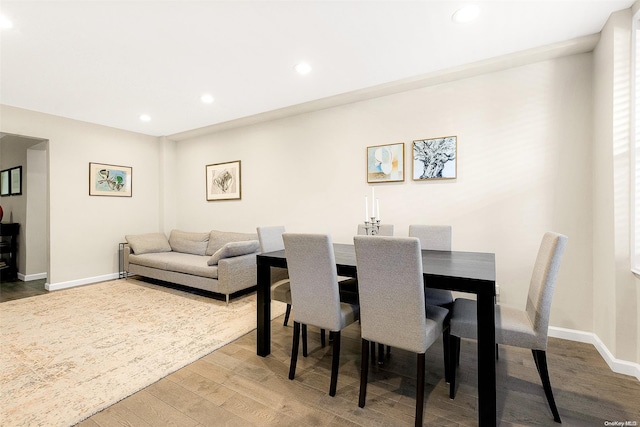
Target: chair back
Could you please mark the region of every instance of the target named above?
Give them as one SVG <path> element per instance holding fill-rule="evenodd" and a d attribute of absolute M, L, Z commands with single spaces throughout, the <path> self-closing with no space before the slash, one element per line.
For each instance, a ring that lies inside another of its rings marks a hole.
<path fill-rule="evenodd" d="M 416 237 L 420 240 L 421 246 L 423 250 L 451 251 L 452 230 L 452 226 L 426 225 L 409 225 L 409 237 Z"/>
<path fill-rule="evenodd" d="M 331 236 L 320 234 L 283 233 L 283 238 L 291 288 L 292 306 L 295 313 L 296 321 L 303 324 L 308 324 L 332 331 L 340 331 L 344 326 L 341 317 L 339 290 L 334 252 Z"/>
<path fill-rule="evenodd" d="M 424 353 L 430 344 L 427 339 L 427 329 L 421 249 L 418 238 L 375 236 L 355 236 L 354 240 L 358 275 L 361 333 L 363 339 L 418 353 Z"/>
<path fill-rule="evenodd" d="M 260 245 L 260 251 L 263 253 L 276 251 L 284 249 L 284 245 L 282 235 L 285 231 L 285 226 L 268 226 L 266 227 L 257 227 L 257 232 L 258 238 Z"/>
<path fill-rule="evenodd" d="M 544 235 L 538 252 L 531 279 L 526 307 L 526 313 L 533 326 L 534 332 L 539 336 L 547 337 L 551 304 L 557 276 L 562 256 L 568 239 L 567 236 L 552 232 L 547 232 Z"/>
<path fill-rule="evenodd" d="M 392 224 L 381 224 L 379 228 L 378 236 L 393 236 L 394 234 L 394 225 Z M 364 224 L 363 223 L 359 224 L 358 223 L 357 234 L 360 235 L 367 235 L 366 229 Z"/>

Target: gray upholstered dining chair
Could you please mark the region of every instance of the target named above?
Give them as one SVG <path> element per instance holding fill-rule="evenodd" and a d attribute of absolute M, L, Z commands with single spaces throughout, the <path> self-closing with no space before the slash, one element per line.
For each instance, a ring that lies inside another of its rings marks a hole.
<path fill-rule="evenodd" d="M 543 236 L 532 274 L 525 310 L 497 304 L 495 311 L 496 343 L 531 349 L 534 361 L 540 377 L 549 406 L 556 422 L 561 422 L 554 398 L 549 378 L 546 355 L 550 309 L 557 276 L 561 260 L 568 238 L 558 233 L 548 232 Z M 454 303 L 450 323 L 451 367 L 450 398 L 454 399 L 456 390 L 456 368 L 459 359 L 460 345 L 460 337 L 477 339 L 477 316 L 476 301 L 459 298 Z"/>
<path fill-rule="evenodd" d="M 381 224 L 379 228 L 378 236 L 393 236 L 394 234 L 394 225 L 392 224 Z M 357 234 L 360 235 L 366 235 L 366 229 L 364 223 L 359 223 L 357 229 Z"/>
<path fill-rule="evenodd" d="M 283 324 L 287 326 L 291 311 L 291 293 L 287 270 L 282 268 L 272 268 L 271 276 L 272 274 L 271 296 L 272 300 L 280 301 L 287 304 L 285 316 Z M 266 227 L 257 227 L 258 238 L 260 245 L 260 251 L 263 253 L 276 251 L 284 249 L 284 245 L 282 235 L 285 231 L 285 226 L 270 226 Z"/>
<path fill-rule="evenodd" d="M 422 250 L 451 251 L 452 230 L 452 226 L 432 225 L 409 225 L 409 237 L 417 237 L 420 241 Z M 450 309 L 453 302 L 453 297 L 451 291 L 438 289 L 434 289 L 425 287 L 425 293 L 427 304 L 440 306 Z"/>
<path fill-rule="evenodd" d="M 417 238 L 396 237 L 356 236 L 354 240 L 359 283 L 361 318 L 362 355 L 359 406 L 365 407 L 368 377 L 369 343 L 376 342 L 417 353 L 417 376 L 415 426 L 422 426 L 424 405 L 425 355 L 428 348 L 436 341 L 443 330 L 443 323 L 449 311 L 441 307 L 425 305 L 423 269 L 420 243 Z"/>
<path fill-rule="evenodd" d="M 295 377 L 301 326 L 303 334 L 303 356 L 307 355 L 306 349 L 307 345 L 306 326 L 311 325 L 330 331 L 333 337 L 333 346 L 330 391 L 330 396 L 335 396 L 336 392 L 340 354 L 341 334 L 342 329 L 359 319 L 359 305 L 341 302 L 335 258 L 332 241 L 330 235 L 284 233 L 283 237 L 291 287 L 292 305 L 295 312 L 293 340 L 289 377 L 292 381 Z"/>
<path fill-rule="evenodd" d="M 377 236 L 394 236 L 394 224 L 381 224 L 379 228 Z M 378 364 L 382 365 L 384 362 L 384 345 L 379 343 L 378 348 Z M 359 223 L 357 229 L 357 235 L 367 235 L 367 231 L 365 226 L 363 223 Z M 371 355 L 372 361 L 376 361 L 376 347 L 374 342 L 371 342 Z M 391 347 L 387 345 L 387 357 L 389 357 L 391 351 Z"/>
<path fill-rule="evenodd" d="M 425 250 L 444 251 L 451 251 L 452 231 L 452 227 L 448 225 L 431 225 L 413 224 L 409 226 L 409 236 L 418 238 L 420 240 L 421 248 Z M 447 290 L 429 288 L 425 282 L 425 296 L 426 304 L 438 306 L 451 310 L 453 305 L 454 300 L 451 291 Z M 443 339 L 444 343 L 445 358 L 449 359 L 449 319 L 447 318 L 444 325 Z M 446 381 L 450 382 L 450 373 L 448 368 L 446 374 Z"/>

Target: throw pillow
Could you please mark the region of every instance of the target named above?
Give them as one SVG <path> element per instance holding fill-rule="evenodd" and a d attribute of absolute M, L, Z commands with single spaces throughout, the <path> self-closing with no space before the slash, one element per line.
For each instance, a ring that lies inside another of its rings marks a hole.
<path fill-rule="evenodd" d="M 220 260 L 226 258 L 249 254 L 256 252 L 259 248 L 259 242 L 256 240 L 247 241 L 231 242 L 224 245 L 224 246 L 214 253 L 212 257 L 207 262 L 209 266 L 217 265 Z"/>
<path fill-rule="evenodd" d="M 147 233 L 149 234 L 133 235 L 126 235 L 125 238 L 127 242 L 135 254 L 141 255 L 140 254 L 160 252 L 171 252 L 171 247 L 166 237 L 163 233 Z"/>

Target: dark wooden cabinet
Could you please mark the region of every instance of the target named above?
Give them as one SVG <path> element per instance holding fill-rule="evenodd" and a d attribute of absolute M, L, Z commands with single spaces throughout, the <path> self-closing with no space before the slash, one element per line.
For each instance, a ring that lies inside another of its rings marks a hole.
<path fill-rule="evenodd" d="M 17 238 L 19 231 L 19 223 L 0 223 L 0 281 L 9 281 L 17 279 Z"/>

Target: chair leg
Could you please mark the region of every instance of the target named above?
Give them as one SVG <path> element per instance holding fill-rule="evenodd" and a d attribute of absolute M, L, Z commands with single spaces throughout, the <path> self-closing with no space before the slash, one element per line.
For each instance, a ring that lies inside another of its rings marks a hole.
<path fill-rule="evenodd" d="M 496 342 L 495 348 L 496 360 L 499 360 L 499 346 Z"/>
<path fill-rule="evenodd" d="M 329 393 L 331 397 L 335 396 L 337 387 L 337 382 L 339 365 L 340 353 L 341 334 L 340 330 L 335 332 L 332 332 L 333 336 L 333 354 L 332 361 L 331 378 L 330 391 Z"/>
<path fill-rule="evenodd" d="M 285 316 L 283 324 L 285 326 L 287 326 L 291 311 L 291 304 L 287 304 Z"/>
<path fill-rule="evenodd" d="M 323 349 L 326 345 L 326 333 L 325 329 L 321 329 L 321 345 Z"/>
<path fill-rule="evenodd" d="M 295 321 L 294 322 L 293 341 L 292 346 L 290 368 L 289 375 L 289 379 L 292 380 L 295 378 L 295 374 L 298 354 L 299 347 L 300 331 L 300 323 Z"/>
<path fill-rule="evenodd" d="M 369 343 L 366 339 L 362 339 L 361 352 L 361 375 L 360 382 L 359 401 L 358 405 L 361 409 L 365 406 L 366 398 L 366 393 L 368 380 L 369 356 Z"/>
<path fill-rule="evenodd" d="M 384 348 L 384 344 L 378 344 L 378 365 L 383 365 L 384 363 L 384 356 L 385 352 Z"/>
<path fill-rule="evenodd" d="M 450 399 L 454 399 L 456 391 L 456 372 L 459 360 L 460 346 L 460 338 L 454 335 L 450 335 L 449 340 L 450 346 L 449 355 L 450 359 L 449 364 L 450 376 L 449 380 L 450 388 Z"/>
<path fill-rule="evenodd" d="M 443 355 L 444 359 L 445 379 L 445 383 L 450 383 L 451 370 L 450 365 L 450 330 L 447 325 L 443 330 Z"/>
<path fill-rule="evenodd" d="M 302 338 L 303 344 L 302 342 L 303 348 L 303 357 L 307 357 L 308 355 L 308 350 L 307 331 L 307 326 L 306 324 L 302 324 Z"/>
<path fill-rule="evenodd" d="M 416 400 L 415 423 L 415 427 L 421 427 L 423 424 L 424 400 L 425 374 L 425 353 L 418 353 L 417 356 L 417 381 Z"/>
<path fill-rule="evenodd" d="M 557 409 L 552 390 L 549 378 L 546 356 L 546 352 L 542 350 L 532 350 L 533 357 L 536 364 L 545 393 L 547 400 L 554 418 L 554 422 L 561 423 L 561 420 Z"/>
<path fill-rule="evenodd" d="M 376 363 L 376 343 L 371 341 L 370 344 L 371 357 L 371 361 L 372 363 Z"/>

